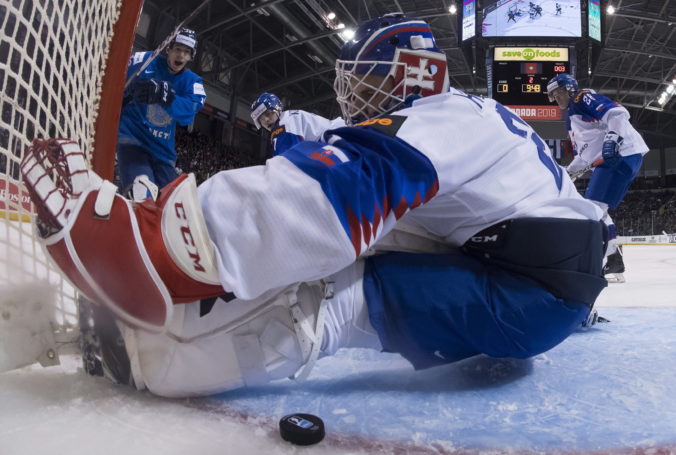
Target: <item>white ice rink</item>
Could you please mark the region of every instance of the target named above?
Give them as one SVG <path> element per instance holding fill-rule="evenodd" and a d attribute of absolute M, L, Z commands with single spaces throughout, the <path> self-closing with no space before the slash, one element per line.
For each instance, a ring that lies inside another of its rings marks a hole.
<path fill-rule="evenodd" d="M 360 350 L 340 351 L 336 357 L 320 360 L 306 384 L 286 382 L 203 399 L 167 400 L 83 375 L 78 358 L 65 358 L 62 366 L 49 368 L 31 367 L 0 375 L 0 455 L 49 454 L 108 454 L 112 455 L 358 453 L 429 454 L 528 453 L 667 454 L 676 452 L 676 246 L 625 246 L 626 284 L 611 284 L 600 297 L 598 308 L 611 322 L 575 334 L 554 349 L 527 361 L 479 357 L 448 366 L 417 372 L 395 356 Z M 327 439 L 310 449 L 297 448 L 281 440 L 275 427 L 279 417 L 292 412 L 310 412 L 325 419 Z"/>

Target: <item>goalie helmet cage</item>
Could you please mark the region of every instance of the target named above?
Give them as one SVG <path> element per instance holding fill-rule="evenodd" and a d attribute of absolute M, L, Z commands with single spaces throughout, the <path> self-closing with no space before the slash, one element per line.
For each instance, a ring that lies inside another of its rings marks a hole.
<path fill-rule="evenodd" d="M 57 332 L 73 332 L 77 327 L 76 292 L 47 260 L 30 222 L 32 216 L 29 198 L 21 181 L 19 167 L 24 151 L 34 138 L 67 137 L 79 142 L 95 172 L 112 181 L 117 132 L 127 63 L 129 59 L 143 0 L 7 0 L 0 4 L 0 210 L 0 301 L 16 297 L 16 289 L 34 283 L 42 285 L 48 281 L 57 292 L 54 322 Z"/>

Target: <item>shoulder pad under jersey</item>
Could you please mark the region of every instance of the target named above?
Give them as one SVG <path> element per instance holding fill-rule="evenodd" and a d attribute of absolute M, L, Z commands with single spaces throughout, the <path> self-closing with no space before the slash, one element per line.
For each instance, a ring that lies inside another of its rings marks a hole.
<path fill-rule="evenodd" d="M 580 90 L 573 98 L 569 111 L 570 115 L 579 115 L 596 119 L 601 119 L 608 110 L 618 106 L 618 104 L 605 96 L 588 89 Z"/>

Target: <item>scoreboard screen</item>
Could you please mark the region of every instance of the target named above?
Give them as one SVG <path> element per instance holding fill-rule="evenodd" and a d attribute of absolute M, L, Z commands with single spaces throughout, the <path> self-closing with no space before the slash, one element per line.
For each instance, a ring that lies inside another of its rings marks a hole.
<path fill-rule="evenodd" d="M 546 92 L 547 82 L 557 74 L 573 72 L 569 59 L 568 48 L 530 47 L 496 47 L 493 59 L 489 62 L 490 66 L 488 81 L 489 96 L 504 105 L 509 107 L 526 120 L 562 120 L 562 113 L 556 104 L 549 102 Z"/>
<path fill-rule="evenodd" d="M 547 82 L 553 77 L 560 73 L 569 72 L 568 62 L 530 62 L 508 61 L 496 61 L 493 66 L 493 99 L 505 105 L 551 105 L 546 95 Z"/>

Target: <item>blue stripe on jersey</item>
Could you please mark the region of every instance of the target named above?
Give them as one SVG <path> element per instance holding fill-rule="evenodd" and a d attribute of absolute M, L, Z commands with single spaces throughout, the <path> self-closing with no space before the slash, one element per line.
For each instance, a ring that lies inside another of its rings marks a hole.
<path fill-rule="evenodd" d="M 319 182 L 353 245 L 357 255 L 362 253 L 362 241 L 368 246 L 375 239 L 379 226 L 392 212 L 397 220 L 408 211 L 428 201 L 437 193 L 439 185 L 436 171 L 427 157 L 397 137 L 390 137 L 371 129 L 345 127 L 328 132 L 343 138 L 331 146 L 324 143 L 305 141 L 286 151 L 283 155 L 309 176 Z"/>
<path fill-rule="evenodd" d="M 273 151 L 275 156 L 283 153 L 295 145 L 303 141 L 303 137 L 289 132 L 284 131 L 272 137 Z"/>
<path fill-rule="evenodd" d="M 576 115 L 581 117 L 583 121 L 590 122 L 599 121 L 608 110 L 620 106 L 607 97 L 587 90 L 580 90 L 573 98 L 569 106 L 568 111 L 569 117 Z"/>

